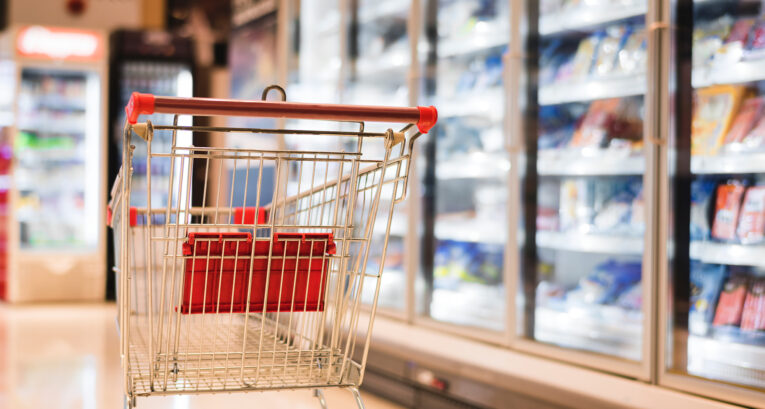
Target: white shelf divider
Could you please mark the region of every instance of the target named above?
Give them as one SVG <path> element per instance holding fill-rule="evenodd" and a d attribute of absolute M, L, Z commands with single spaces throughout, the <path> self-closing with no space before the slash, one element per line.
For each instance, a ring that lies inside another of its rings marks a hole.
<path fill-rule="evenodd" d="M 695 174 L 727 174 L 750 173 L 765 173 L 765 152 L 758 152 L 754 153 L 746 153 L 724 154 L 713 156 L 695 156 L 691 158 L 691 171 Z"/>
<path fill-rule="evenodd" d="M 616 4 L 607 6 L 595 7 L 580 7 L 564 10 L 548 15 L 543 15 L 539 21 L 539 33 L 544 36 L 562 33 L 568 31 L 582 31 L 591 27 L 603 25 L 629 18 L 644 15 L 647 10 L 646 2 L 639 0 L 630 5 L 622 5 Z"/>
<path fill-rule="evenodd" d="M 705 87 L 720 84 L 736 84 L 756 81 L 765 80 L 765 59 L 760 59 L 756 60 L 742 61 L 728 65 L 697 67 L 693 69 L 692 84 L 695 88 Z"/>
<path fill-rule="evenodd" d="M 641 175 L 645 169 L 645 162 L 642 155 L 632 155 L 625 151 L 612 152 L 606 149 L 597 149 L 592 151 L 570 150 L 545 150 L 539 151 L 537 162 L 537 172 L 541 175 L 560 175 L 564 176 L 593 175 Z"/>
<path fill-rule="evenodd" d="M 645 93 L 646 85 L 646 78 L 644 74 L 637 75 L 605 77 L 603 78 L 595 78 L 577 82 L 566 82 L 553 84 L 544 86 L 539 89 L 538 98 L 540 105 L 552 105 L 575 102 L 583 102 L 600 99 L 624 97 L 642 95 Z"/>
<path fill-rule="evenodd" d="M 631 255 L 640 255 L 643 251 L 643 236 L 632 237 L 626 236 L 603 235 L 572 233 L 568 233 L 545 231 L 538 231 L 536 234 L 536 243 L 538 247 L 578 252 Z"/>
<path fill-rule="evenodd" d="M 689 250 L 690 258 L 711 264 L 721 264 L 765 267 L 765 245 L 748 245 L 719 243 L 708 241 L 691 241 Z"/>

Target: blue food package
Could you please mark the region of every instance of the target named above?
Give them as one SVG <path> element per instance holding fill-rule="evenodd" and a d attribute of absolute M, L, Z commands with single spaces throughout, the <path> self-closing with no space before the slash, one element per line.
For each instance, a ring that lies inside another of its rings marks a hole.
<path fill-rule="evenodd" d="M 643 292 L 642 287 L 640 282 L 634 284 L 628 289 L 621 294 L 616 301 L 616 305 L 626 309 L 633 310 L 640 310 L 642 307 L 642 298 Z"/>
<path fill-rule="evenodd" d="M 473 283 L 487 285 L 495 285 L 501 283 L 503 268 L 503 245 L 499 244 L 473 243 L 450 240 L 437 240 L 437 247 L 434 257 L 434 265 L 435 287 L 454 289 L 461 283 Z"/>
<path fill-rule="evenodd" d="M 609 260 L 595 267 L 595 270 L 587 276 L 579 280 L 578 286 L 567 294 L 567 300 L 571 302 L 576 302 L 588 304 L 613 304 L 622 293 L 641 280 L 642 266 L 640 262 L 622 262 L 614 260 Z"/>
<path fill-rule="evenodd" d="M 717 184 L 716 180 L 702 177 L 695 180 L 691 183 L 691 198 L 690 221 L 690 236 L 691 240 L 704 240 L 709 239 L 712 198 Z"/>
<path fill-rule="evenodd" d="M 701 335 L 706 335 L 708 331 L 714 315 L 718 298 L 724 282 L 726 273 L 726 269 L 724 265 L 706 264 L 696 261 L 691 261 L 690 272 L 690 299 L 689 322 L 689 331 L 694 334 Z"/>

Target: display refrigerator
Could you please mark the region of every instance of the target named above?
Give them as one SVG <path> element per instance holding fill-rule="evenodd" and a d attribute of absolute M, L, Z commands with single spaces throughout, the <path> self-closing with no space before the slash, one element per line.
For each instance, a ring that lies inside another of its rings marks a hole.
<path fill-rule="evenodd" d="M 118 30 L 110 34 L 110 67 L 108 132 L 109 180 L 114 180 L 122 166 L 123 134 L 125 123 L 125 108 L 133 92 L 151 93 L 155 95 L 187 97 L 193 96 L 194 71 L 193 44 L 190 38 L 182 37 L 160 30 Z M 151 166 L 153 184 L 151 202 L 153 207 L 164 207 L 173 196 L 169 186 L 171 161 L 167 158 L 158 158 Z M 133 154 L 133 178 L 130 204 L 147 203 L 146 144 L 136 142 Z M 155 130 L 152 148 L 162 151 L 169 151 L 173 135 L 167 130 Z M 106 289 L 108 299 L 115 299 L 114 272 L 108 270 Z M 172 114 L 152 114 L 146 120 L 159 123 L 173 123 Z M 187 146 L 191 144 L 191 132 L 177 132 L 178 146 Z M 190 116 L 180 116 L 179 124 L 192 125 Z M 107 256 L 111 259 L 115 255 L 111 244 Z M 107 240 L 113 240 L 110 234 Z"/>
<path fill-rule="evenodd" d="M 420 13 L 420 1 L 387 1 L 359 0 L 342 2 L 347 11 L 349 32 L 346 69 L 341 80 L 343 103 L 363 105 L 417 106 L 412 80 L 417 69 L 417 45 L 418 33 L 413 33 L 413 26 Z M 416 239 L 410 233 L 410 200 L 396 204 L 390 223 L 390 233 L 387 239 L 387 246 L 383 246 L 389 221 L 388 217 L 378 217 L 373 227 L 371 250 L 367 270 L 380 272 L 379 265 L 384 264 L 384 271 L 377 287 L 376 277 L 366 277 L 362 297 L 363 302 L 373 304 L 376 296 L 379 310 L 384 314 L 402 317 L 406 314 L 407 299 L 412 297 L 406 272 L 408 263 L 415 262 L 416 252 L 404 250 L 414 248 Z M 366 142 L 366 154 L 376 158 L 384 152 L 383 140 Z M 384 197 L 394 197 L 386 193 L 388 189 L 399 189 L 394 196 L 401 197 L 403 193 L 399 184 L 386 182 L 383 186 Z M 380 202 L 378 214 L 388 215 L 392 201 Z M 375 132 L 387 131 L 382 124 L 365 124 L 365 130 Z M 350 129 L 359 129 L 357 125 L 349 125 Z"/>
<path fill-rule="evenodd" d="M 107 48 L 103 33 L 95 31 L 36 26 L 12 27 L 13 45 L 13 60 L 3 66 L 4 76 L 11 73 L 12 81 L 2 81 L 4 85 L 14 84 L 12 126 L 2 139 L 0 167 L 0 201 L 1 217 L 4 230 L 0 235 L 3 262 L 7 263 L 6 300 L 14 302 L 49 301 L 103 300 L 105 285 L 105 211 L 106 161 L 105 122 L 106 112 Z"/>
<path fill-rule="evenodd" d="M 765 117 L 763 109 L 765 90 L 765 9 L 760 1 L 667 1 L 663 13 L 675 29 L 661 38 L 669 51 L 663 68 L 669 75 L 668 102 L 664 107 L 669 114 L 664 120 L 668 148 L 661 159 L 663 167 L 661 195 L 668 198 L 661 206 L 665 214 L 659 238 L 661 275 L 659 299 L 665 313 L 659 316 L 659 382 L 669 386 L 748 406 L 761 406 L 765 400 L 765 179 Z"/>
<path fill-rule="evenodd" d="M 503 339 L 507 328 L 505 312 L 508 298 L 505 289 L 507 267 L 508 177 L 510 165 L 505 124 L 506 89 L 504 61 L 510 39 L 509 1 L 462 1 L 440 0 L 427 3 L 423 16 L 427 55 L 423 72 L 422 101 L 439 109 L 439 123 L 425 139 L 417 165 L 422 185 L 421 258 L 419 268 L 422 290 L 418 292 L 416 311 L 425 323 L 438 324 L 442 328 L 485 339 Z"/>
<path fill-rule="evenodd" d="M 646 30 L 655 18 L 645 0 L 555 1 L 513 2 L 514 39 L 510 71 L 514 102 L 510 116 L 513 152 L 511 205 L 515 228 L 509 241 L 516 261 L 512 265 L 516 300 L 513 304 L 514 345 L 518 349 L 645 380 L 651 378 L 653 305 L 653 221 L 654 173 L 656 146 L 651 118 L 655 93 L 647 84 L 653 79 L 651 32 Z"/>

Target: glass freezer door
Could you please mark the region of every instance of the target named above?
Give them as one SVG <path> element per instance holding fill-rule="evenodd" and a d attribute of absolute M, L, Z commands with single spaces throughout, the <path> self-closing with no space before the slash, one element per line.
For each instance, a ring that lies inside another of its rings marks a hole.
<path fill-rule="evenodd" d="M 529 29 L 524 44 L 526 83 L 519 96 L 523 116 L 522 143 L 525 147 L 525 162 L 520 160 L 521 219 L 519 223 L 520 275 L 517 326 L 522 341 L 536 351 L 608 370 L 615 361 L 626 361 L 631 375 L 638 376 L 640 361 L 649 359 L 643 352 L 648 308 L 643 301 L 649 293 L 643 277 L 650 272 L 643 264 L 644 245 L 646 234 L 646 154 L 643 125 L 646 102 L 647 45 L 645 0 L 600 0 L 596 1 L 527 1 L 524 6 Z"/>
<path fill-rule="evenodd" d="M 17 132 L 14 143 L 15 166 L 14 179 L 18 197 L 16 212 L 19 225 L 21 247 L 27 249 L 94 249 L 97 244 L 102 221 L 98 219 L 99 214 L 101 170 L 101 90 L 98 74 L 86 72 L 23 68 L 18 96 L 18 111 Z"/>
<path fill-rule="evenodd" d="M 355 5 L 353 16 L 354 35 L 350 42 L 351 77 L 346 83 L 343 92 L 344 103 L 364 105 L 409 106 L 411 102 L 408 80 L 411 67 L 411 45 L 409 31 L 411 1 L 392 0 L 388 1 L 358 0 Z M 367 269 L 376 272 L 381 262 L 385 264 L 378 293 L 376 277 L 367 278 L 362 290 L 362 301 L 369 304 L 374 300 L 375 294 L 379 294 L 378 305 L 384 310 L 402 312 L 405 308 L 407 281 L 405 271 L 405 237 L 407 233 L 408 216 L 406 212 L 407 202 L 402 202 L 395 206 L 386 253 L 382 253 L 391 203 L 381 203 L 375 223 Z M 365 142 L 365 154 L 380 158 L 384 147 L 381 140 L 370 143 Z M 390 124 L 367 123 L 365 127 L 366 131 L 374 132 L 385 131 Z M 394 183 L 385 183 L 383 189 L 394 189 Z M 383 190 L 383 195 L 391 196 Z"/>
<path fill-rule="evenodd" d="M 435 35 L 428 39 L 436 50 L 429 58 L 426 70 L 425 102 L 439 108 L 439 123 L 421 145 L 421 156 L 425 159 L 423 175 L 423 208 L 425 221 L 423 229 L 422 273 L 425 289 L 418 306 L 419 313 L 440 322 L 500 333 L 505 327 L 504 261 L 507 233 L 507 177 L 509 166 L 504 128 L 505 98 L 503 55 L 509 42 L 509 5 L 507 1 L 460 1 L 442 0 L 436 2 L 436 7 L 427 9 L 426 24 L 435 26 Z M 427 26 L 425 33 L 434 32 Z"/>
<path fill-rule="evenodd" d="M 765 21 L 763 3 L 751 1 L 696 1 L 689 3 L 673 2 L 673 23 L 679 28 L 672 42 L 677 85 L 675 89 L 670 149 L 667 159 L 670 202 L 666 204 L 673 225 L 668 232 L 668 282 L 663 285 L 671 313 L 668 317 L 664 354 L 665 374 L 681 376 L 678 386 L 742 404 L 760 406 L 765 400 Z M 669 382 L 678 381 L 669 375 Z"/>

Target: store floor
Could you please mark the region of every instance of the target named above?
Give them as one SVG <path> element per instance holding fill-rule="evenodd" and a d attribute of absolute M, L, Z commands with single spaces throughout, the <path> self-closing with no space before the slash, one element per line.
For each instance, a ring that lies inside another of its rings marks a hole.
<path fill-rule="evenodd" d="M 7 409 L 47 408 L 70 409 L 122 408 L 121 370 L 119 362 L 118 339 L 115 323 L 116 308 L 113 304 L 21 306 L 0 304 L 0 408 Z M 136 405 L 140 409 L 164 408 L 168 409 L 235 408 L 320 408 L 311 391 L 286 391 L 261 393 L 139 398 Z M 351 393 L 345 390 L 324 390 L 329 408 L 355 408 Z M 361 392 L 368 409 L 392 409 L 400 407 L 369 394 Z"/>

